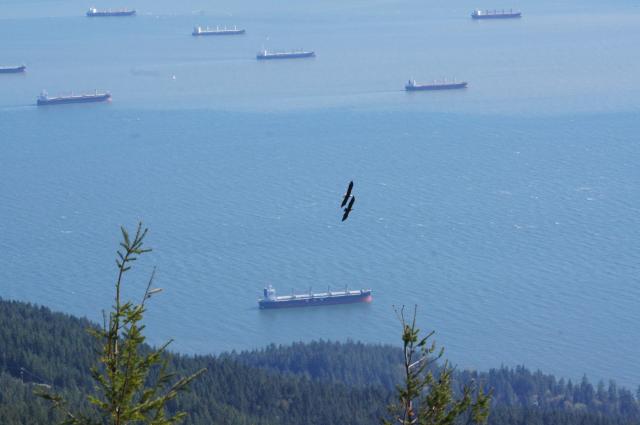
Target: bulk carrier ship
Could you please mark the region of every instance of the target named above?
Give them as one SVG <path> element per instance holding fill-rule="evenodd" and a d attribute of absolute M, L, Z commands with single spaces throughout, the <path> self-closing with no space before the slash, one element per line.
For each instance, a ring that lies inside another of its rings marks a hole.
<path fill-rule="evenodd" d="M 123 9 L 113 10 L 109 9 L 105 10 L 99 10 L 95 8 L 90 8 L 86 14 L 89 17 L 112 17 L 131 16 L 136 14 L 136 10 L 127 9 Z"/>
<path fill-rule="evenodd" d="M 447 81 L 440 82 L 436 82 L 425 84 L 420 84 L 413 80 L 409 80 L 405 87 L 405 91 L 423 91 L 442 90 L 459 89 L 463 89 L 468 86 L 468 82 L 445 82 Z"/>
<path fill-rule="evenodd" d="M 0 66 L 0 73 L 22 73 L 26 71 L 26 67 L 25 65 L 21 65 L 19 66 Z"/>
<path fill-rule="evenodd" d="M 258 60 L 281 59 L 304 58 L 311 57 L 315 57 L 315 52 L 311 51 L 306 51 L 302 50 L 285 52 L 270 52 L 264 49 L 258 53 L 256 57 Z"/>
<path fill-rule="evenodd" d="M 521 12 L 512 10 L 506 11 L 505 10 L 499 11 L 495 10 L 491 11 L 488 10 L 484 11 L 478 10 L 474 10 L 471 16 L 474 19 L 498 19 L 519 18 L 522 16 Z"/>
<path fill-rule="evenodd" d="M 364 302 L 372 302 L 372 289 L 349 290 L 348 287 L 341 291 L 332 291 L 328 290 L 322 293 L 314 293 L 310 292 L 305 294 L 293 294 L 286 296 L 277 296 L 275 288 L 270 285 L 263 290 L 264 298 L 258 300 L 260 309 L 272 309 L 294 307 L 305 307 L 326 305 L 345 304 Z"/>
<path fill-rule="evenodd" d="M 193 29 L 192 36 L 206 36 L 229 35 L 238 35 L 246 33 L 244 29 L 238 29 L 235 25 L 234 28 L 228 29 L 225 27 L 220 29 L 218 26 L 214 29 L 207 27 L 205 28 L 198 26 Z"/>
<path fill-rule="evenodd" d="M 43 91 L 37 100 L 37 105 L 40 106 L 76 103 L 88 103 L 109 101 L 111 98 L 111 94 L 107 92 L 103 93 L 96 91 L 92 94 L 87 94 L 63 96 L 49 97 L 46 91 Z"/>

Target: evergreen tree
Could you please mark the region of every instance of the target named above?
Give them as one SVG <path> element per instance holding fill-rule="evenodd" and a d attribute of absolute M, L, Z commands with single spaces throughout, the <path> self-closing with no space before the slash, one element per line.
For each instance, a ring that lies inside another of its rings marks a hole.
<path fill-rule="evenodd" d="M 398 386 L 398 402 L 389 406 L 389 413 L 393 416 L 393 421 L 383 420 L 384 425 L 400 424 L 405 425 L 453 425 L 463 422 L 470 425 L 479 425 L 486 424 L 489 414 L 490 394 L 485 394 L 482 388 L 471 383 L 463 386 L 460 397 L 456 397 L 452 386 L 453 380 L 453 370 L 446 361 L 435 375 L 431 367 L 445 354 L 442 348 L 435 356 L 436 348 L 435 342 L 429 343 L 429 339 L 433 336 L 432 332 L 421 338 L 420 331 L 416 326 L 416 317 L 417 307 L 415 307 L 411 321 L 406 320 L 404 307 L 397 312 L 402 325 L 404 383 Z"/>
<path fill-rule="evenodd" d="M 116 263 L 118 268 L 118 273 L 115 285 L 115 304 L 101 329 L 89 328 L 89 332 L 97 340 L 101 347 L 98 365 L 91 368 L 91 374 L 97 385 L 98 394 L 86 396 L 94 408 L 92 412 L 73 413 L 69 408 L 66 401 L 61 395 L 39 391 L 37 395 L 52 401 L 53 405 L 63 413 L 65 419 L 62 423 L 68 425 L 118 425 L 135 424 L 166 425 L 178 423 L 186 416 L 185 412 L 167 413 L 167 405 L 197 377 L 203 373 L 205 368 L 172 384 L 174 374 L 168 372 L 168 360 L 164 353 L 171 341 L 166 343 L 158 349 L 145 349 L 145 338 L 142 333 L 144 327 L 141 323 L 145 310 L 145 302 L 162 289 L 152 288 L 155 271 L 152 273 L 141 301 L 137 303 L 121 300 L 121 290 L 125 275 L 140 256 L 152 250 L 143 247 L 147 231 L 140 223 L 132 240 L 125 228 L 121 228 L 123 240 L 117 253 Z"/>

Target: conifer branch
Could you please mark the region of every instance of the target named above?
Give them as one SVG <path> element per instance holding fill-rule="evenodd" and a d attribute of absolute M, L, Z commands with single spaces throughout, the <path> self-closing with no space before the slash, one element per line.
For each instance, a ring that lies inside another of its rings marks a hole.
<path fill-rule="evenodd" d="M 98 364 L 90 369 L 91 374 L 97 385 L 98 394 L 86 396 L 88 400 L 97 410 L 97 414 L 101 419 L 91 418 L 71 412 L 62 396 L 56 394 L 40 393 L 38 395 L 52 402 L 52 406 L 63 413 L 65 425 L 92 425 L 96 424 L 127 425 L 139 424 L 160 425 L 175 424 L 185 417 L 184 412 L 178 412 L 172 415 L 166 416 L 166 404 L 172 400 L 194 380 L 206 371 L 203 369 L 170 385 L 169 381 L 175 375 L 167 372 L 168 360 L 165 353 L 172 340 L 153 350 L 146 352 L 142 320 L 146 309 L 145 302 L 162 289 L 153 287 L 156 271 L 155 267 L 146 283 L 145 292 L 139 304 L 121 300 L 121 290 L 125 275 L 140 256 L 152 250 L 144 247 L 144 239 L 149 231 L 139 223 L 132 239 L 125 228 L 121 227 L 122 239 L 116 260 L 118 271 L 115 286 L 115 303 L 108 317 L 103 311 L 103 328 L 89 330 L 101 347 Z M 160 366 L 160 374 L 153 382 L 149 382 L 151 372 L 156 366 Z"/>

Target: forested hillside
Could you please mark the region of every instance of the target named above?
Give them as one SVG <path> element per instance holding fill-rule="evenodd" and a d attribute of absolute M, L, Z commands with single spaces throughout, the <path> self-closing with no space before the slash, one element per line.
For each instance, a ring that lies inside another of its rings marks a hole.
<path fill-rule="evenodd" d="M 345 385 L 318 382 L 306 377 L 280 375 L 242 364 L 231 358 L 218 358 L 211 356 L 191 357 L 172 354 L 171 363 L 173 368 L 181 377 L 205 366 L 208 372 L 194 382 L 190 392 L 184 394 L 170 407 L 176 410 L 187 410 L 190 414 L 186 424 L 320 424 L 343 423 L 366 424 L 383 414 L 390 394 L 383 387 L 371 387 L 354 390 Z M 97 347 L 92 337 L 85 331 L 90 322 L 22 303 L 0 301 L 0 370 L 18 378 L 22 376 L 28 387 L 34 388 L 34 384 L 51 384 L 54 390 L 67 392 L 73 400 L 78 401 L 80 393 L 92 390 L 93 386 L 88 368 L 93 364 Z M 0 387 L 0 409 L 17 409 L 16 417 L 33 417 L 33 424 L 49 424 L 46 404 L 34 403 L 35 398 L 20 386 Z M 39 411 L 35 416 L 25 406 Z M 25 403 L 9 402 L 18 398 Z M 39 417 L 47 418 L 37 423 Z"/>
<path fill-rule="evenodd" d="M 517 423 L 527 417 L 528 424 L 543 411 L 548 418 L 554 418 L 552 423 L 571 424 L 576 423 L 575 418 L 588 416 L 591 421 L 618 419 L 623 423 L 640 423 L 640 404 L 632 392 L 625 388 L 619 388 L 613 380 L 607 384 L 600 382 L 594 387 L 585 376 L 577 383 L 537 371 L 533 373 L 524 366 L 514 368 L 503 367 L 485 372 L 457 371 L 456 378 L 460 384 L 474 380 L 481 383 L 485 389 L 493 389 L 493 399 L 492 424 Z M 320 341 L 305 344 L 297 343 L 290 346 L 278 346 L 272 345 L 257 351 L 245 352 L 232 356 L 247 365 L 256 366 L 277 372 L 308 376 L 315 380 L 347 384 L 353 387 L 362 387 L 373 384 L 382 386 L 392 391 L 402 378 L 400 359 L 401 351 L 398 347 L 371 345 L 356 342 L 342 343 Z"/>
<path fill-rule="evenodd" d="M 385 414 L 386 406 L 394 396 L 394 386 L 399 380 L 400 352 L 398 348 L 357 343 L 314 342 L 283 347 L 271 346 L 259 351 L 219 356 L 195 356 L 171 355 L 171 365 L 182 377 L 204 366 L 208 372 L 193 383 L 190 392 L 181 395 L 169 408 L 190 412 L 185 424 L 375 424 Z M 0 415 L 3 424 L 52 424 L 56 419 L 46 403 L 33 396 L 33 390 L 40 385 L 51 385 L 54 390 L 65 392 L 74 405 L 83 403 L 83 393 L 92 390 L 93 384 L 88 372 L 95 359 L 95 341 L 85 332 L 90 322 L 27 304 L 0 300 Z M 640 408 L 633 393 L 612 383 L 594 386 L 584 379 L 579 383 L 573 383 L 521 367 L 514 369 L 501 368 L 482 373 L 459 371 L 456 376 L 460 383 L 473 379 L 494 390 L 494 400 L 490 421 L 492 425 L 547 424 L 570 425 L 615 425 L 640 423 Z"/>

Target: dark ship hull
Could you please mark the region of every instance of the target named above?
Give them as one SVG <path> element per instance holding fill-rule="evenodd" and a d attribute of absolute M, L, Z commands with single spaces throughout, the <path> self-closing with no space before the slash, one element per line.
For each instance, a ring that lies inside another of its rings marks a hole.
<path fill-rule="evenodd" d="M 38 98 L 37 103 L 38 106 L 80 103 L 88 103 L 103 102 L 111 100 L 111 94 L 107 93 L 101 94 L 94 94 L 71 96 L 50 97 L 46 97 L 42 96 Z"/>
<path fill-rule="evenodd" d="M 23 66 L 9 67 L 0 67 L 0 73 L 22 73 L 26 71 L 26 66 L 22 65 Z"/>

